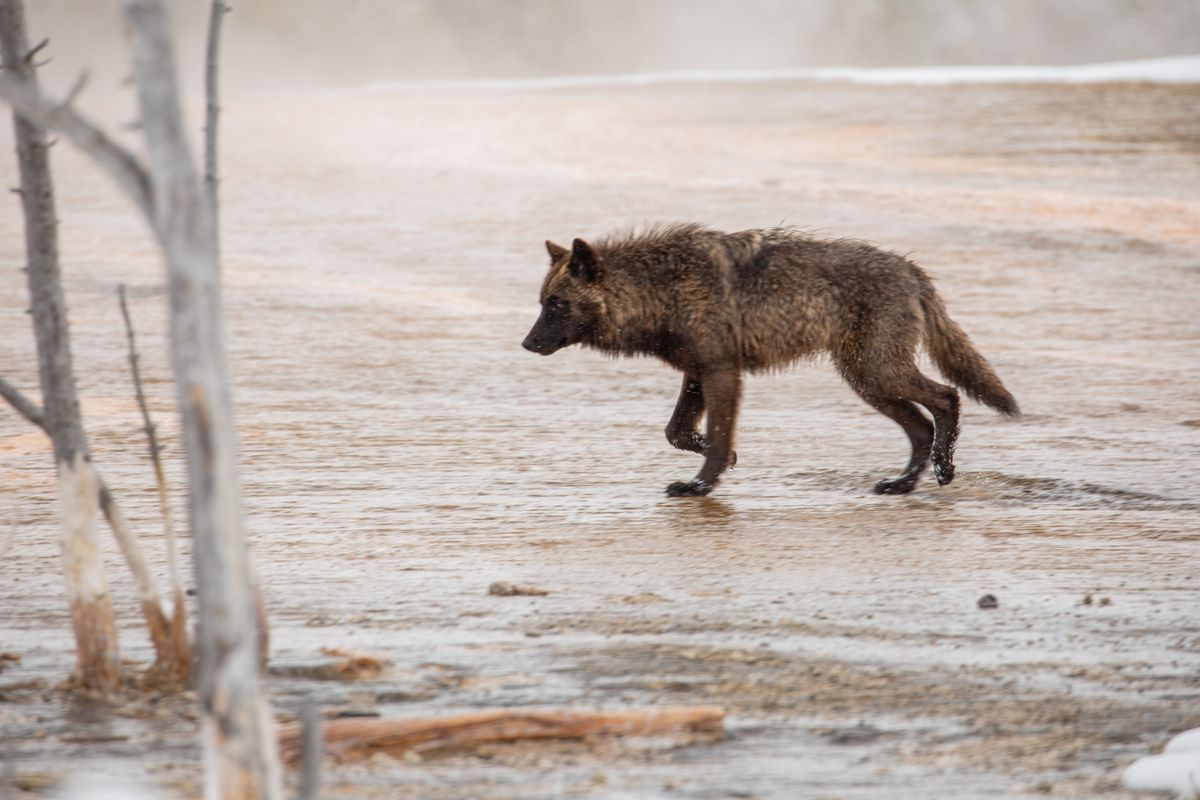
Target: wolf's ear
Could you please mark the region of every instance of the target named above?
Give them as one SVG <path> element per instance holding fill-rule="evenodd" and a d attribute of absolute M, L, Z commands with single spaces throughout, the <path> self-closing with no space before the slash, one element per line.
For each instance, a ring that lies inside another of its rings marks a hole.
<path fill-rule="evenodd" d="M 570 252 L 565 248 L 551 241 L 546 240 L 545 245 L 551 260 L 551 264 L 557 263 L 559 261 Z"/>
<path fill-rule="evenodd" d="M 569 268 L 572 276 L 583 279 L 588 282 L 594 282 L 599 279 L 601 272 L 598 259 L 593 249 L 583 239 L 575 238 L 573 243 Z"/>

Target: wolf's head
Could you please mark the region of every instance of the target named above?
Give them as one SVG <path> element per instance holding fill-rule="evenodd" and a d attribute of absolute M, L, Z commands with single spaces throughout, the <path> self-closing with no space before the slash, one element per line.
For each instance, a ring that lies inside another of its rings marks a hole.
<path fill-rule="evenodd" d="M 543 355 L 549 355 L 564 347 L 588 340 L 594 333 L 605 307 L 602 289 L 603 267 L 599 255 L 583 240 L 576 238 L 570 250 L 548 241 L 546 245 L 551 264 L 540 294 L 541 313 L 522 344 L 528 350 Z"/>

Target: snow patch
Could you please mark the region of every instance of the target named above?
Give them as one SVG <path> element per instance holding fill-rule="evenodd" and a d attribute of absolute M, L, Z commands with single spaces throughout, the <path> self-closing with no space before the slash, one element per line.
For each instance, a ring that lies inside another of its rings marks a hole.
<path fill-rule="evenodd" d="M 1168 743 L 1162 754 L 1143 757 L 1131 764 L 1122 774 L 1122 782 L 1129 790 L 1168 791 L 1183 799 L 1200 797 L 1200 727 L 1176 735 Z"/>
<path fill-rule="evenodd" d="M 1164 749 L 1165 753 L 1200 751 L 1200 728 L 1193 728 L 1177 735 L 1170 740 Z"/>

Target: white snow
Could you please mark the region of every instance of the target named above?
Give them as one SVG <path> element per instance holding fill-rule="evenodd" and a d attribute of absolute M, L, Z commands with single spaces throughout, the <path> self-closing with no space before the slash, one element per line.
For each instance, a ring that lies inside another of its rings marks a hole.
<path fill-rule="evenodd" d="M 1179 798 L 1200 798 L 1200 727 L 1178 734 L 1168 743 L 1162 754 L 1143 757 L 1131 764 L 1122 774 L 1122 782 L 1128 789 L 1151 791 L 1172 791 Z"/>
<path fill-rule="evenodd" d="M 941 85 L 983 83 L 1084 83 L 1117 82 L 1200 83 L 1200 55 L 1068 66 L 954 66 L 873 68 L 827 67 L 769 70 L 692 70 L 606 75 L 584 75 L 505 79 L 479 79 L 372 83 L 356 89 L 355 94 L 413 90 L 439 90 L 482 89 L 486 90 L 559 89 L 620 86 L 639 86 L 678 83 L 794 81 L 844 81 L 861 84 L 890 85 Z"/>
<path fill-rule="evenodd" d="M 56 800 L 158 800 L 158 797 L 147 788 L 142 785 L 113 777 L 75 773 L 55 794 Z"/>
<path fill-rule="evenodd" d="M 1122 775 L 1122 783 L 1126 788 L 1139 791 L 1175 791 L 1177 798 L 1196 798 L 1200 789 L 1200 752 L 1189 751 L 1177 753 L 1168 753 L 1140 758 L 1127 768 Z"/>
<path fill-rule="evenodd" d="M 1200 728 L 1195 728 L 1183 732 L 1177 735 L 1170 740 L 1164 749 L 1165 753 L 1192 751 L 1200 751 Z"/>

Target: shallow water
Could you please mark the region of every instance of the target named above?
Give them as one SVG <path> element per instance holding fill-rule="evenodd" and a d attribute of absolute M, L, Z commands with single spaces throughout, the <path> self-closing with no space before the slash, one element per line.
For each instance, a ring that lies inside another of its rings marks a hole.
<path fill-rule="evenodd" d="M 1200 718 L 1196 559 L 1200 511 L 1192 486 L 1200 456 L 1200 325 L 1194 311 L 1200 284 L 1200 88 L 1127 84 L 902 88 L 771 82 L 548 90 L 303 94 L 231 98 L 225 115 L 223 209 L 226 297 L 249 529 L 272 609 L 276 707 L 289 712 L 309 693 L 326 705 L 416 714 L 515 704 L 617 707 L 655 703 L 724 703 L 732 714 L 726 741 L 564 744 L 332 769 L 332 797 L 913 797 L 1124 796 L 1113 784 L 1121 766 Z M 739 464 L 710 499 L 668 500 L 664 486 L 695 473 L 699 458 L 670 450 L 662 435 L 679 379 L 659 364 L 568 350 L 545 360 L 521 350 L 545 267 L 542 243 L 677 218 L 733 229 L 787 223 L 870 240 L 912 255 L 934 275 L 950 309 L 1020 401 L 1026 416 L 1007 421 L 978 406 L 965 407 L 954 485 L 924 484 L 910 497 L 874 497 L 869 488 L 904 465 L 908 446 L 898 428 L 863 405 L 824 363 L 748 380 L 739 433 Z M 77 371 L 95 459 L 164 572 L 152 484 L 128 378 L 115 284 L 130 283 L 152 406 L 170 448 L 179 449 L 165 355 L 162 278 L 150 240 L 108 182 L 64 145 L 55 151 Z M 7 412 L 0 420 L 0 650 L 22 654 L 0 683 L 55 682 L 71 672 L 71 642 L 59 575 L 50 456 L 41 435 Z M 6 691 L 0 721 L 20 772 L 62 774 L 68 763 L 142 772 L 174 792 L 196 794 L 192 721 L 168 710 L 155 722 L 71 710 L 52 691 Z M 6 377 L 31 390 L 35 372 L 21 280 L 0 284 L 0 357 Z M 376 651 L 394 664 L 382 677 L 352 684 L 307 678 L 325 646 Z M 126 656 L 145 662 L 150 655 L 114 545 L 105 541 Z M 14 276 L 21 257 L 16 203 L 0 214 L 0 257 Z M 543 587 L 546 597 L 489 597 L 496 579 Z M 127 736 L 118 742 L 70 742 L 78 730 Z M 999 598 L 994 612 L 975 607 L 984 592 Z"/>

